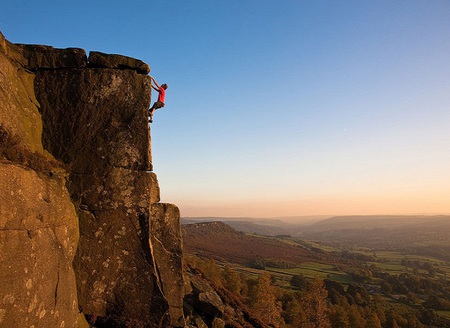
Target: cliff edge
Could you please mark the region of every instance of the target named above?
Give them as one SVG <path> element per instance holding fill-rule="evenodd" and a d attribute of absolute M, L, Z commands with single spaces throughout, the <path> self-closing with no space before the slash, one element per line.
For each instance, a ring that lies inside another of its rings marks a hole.
<path fill-rule="evenodd" d="M 58 49 L 48 46 L 11 44 L 0 34 L 0 140 L 1 144 L 0 183 L 2 190 L 0 206 L 0 325 L 11 327 L 77 327 L 87 322 L 96 327 L 184 327 L 183 305 L 182 250 L 179 209 L 174 205 L 160 203 L 159 187 L 156 174 L 152 170 L 150 129 L 147 122 L 147 112 L 151 99 L 149 66 L 139 60 L 123 56 L 91 52 L 88 59 L 84 50 L 76 48 Z"/>

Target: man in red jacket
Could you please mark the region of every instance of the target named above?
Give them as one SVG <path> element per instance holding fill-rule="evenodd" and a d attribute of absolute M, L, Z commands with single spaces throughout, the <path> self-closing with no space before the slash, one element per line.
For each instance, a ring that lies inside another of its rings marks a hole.
<path fill-rule="evenodd" d="M 151 78 L 151 87 L 159 93 L 158 95 L 158 99 L 149 110 L 149 122 L 152 123 L 153 121 L 153 114 L 156 110 L 165 106 L 164 101 L 165 101 L 165 97 L 166 89 L 169 87 L 165 83 L 160 86 L 152 76 Z M 152 84 L 154 83 L 155 85 Z"/>

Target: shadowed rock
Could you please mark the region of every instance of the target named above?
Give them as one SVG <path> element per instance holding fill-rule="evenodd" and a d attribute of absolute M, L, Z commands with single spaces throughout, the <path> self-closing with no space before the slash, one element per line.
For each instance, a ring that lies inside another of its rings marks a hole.
<path fill-rule="evenodd" d="M 182 272 L 182 245 L 180 219 L 179 209 L 175 205 L 169 204 L 152 204 L 151 211 L 150 238 L 150 243 L 160 282 L 163 293 L 169 304 L 172 327 L 184 327 L 183 306 L 184 288 L 184 284 Z"/>
<path fill-rule="evenodd" d="M 58 49 L 51 46 L 16 44 L 21 50 L 22 54 L 28 61 L 26 68 L 31 70 L 42 69 L 76 68 L 86 67 L 87 62 L 85 49 L 75 48 Z"/>
<path fill-rule="evenodd" d="M 151 71 L 149 65 L 138 59 L 133 58 L 121 55 L 113 54 L 107 54 L 100 52 L 95 51 L 91 51 L 88 58 L 89 66 L 94 67 L 98 67 L 120 69 L 130 69 L 135 70 L 141 74 L 147 74 Z"/>

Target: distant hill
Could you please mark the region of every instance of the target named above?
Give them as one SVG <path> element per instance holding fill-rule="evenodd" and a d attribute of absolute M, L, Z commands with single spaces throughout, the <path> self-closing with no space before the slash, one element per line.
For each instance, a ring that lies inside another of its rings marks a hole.
<path fill-rule="evenodd" d="M 224 222 L 210 222 L 190 224 L 182 226 L 183 239 L 185 250 L 188 252 L 196 253 L 200 255 L 222 261 L 227 261 L 241 264 L 248 265 L 262 258 L 279 261 L 285 261 L 298 263 L 319 258 L 319 255 L 299 245 L 290 245 L 279 240 L 252 236 L 237 231 L 225 223 Z"/>
<path fill-rule="evenodd" d="M 446 226 L 450 226 L 450 216 L 446 215 L 426 216 L 421 215 L 411 216 L 382 215 L 384 216 L 338 216 L 329 218 L 316 223 L 304 229 L 309 232 L 319 232 L 335 230 L 375 229 L 395 229 L 399 228 L 403 229 L 408 228 Z"/>
<path fill-rule="evenodd" d="M 441 215 L 437 216 L 349 216 L 335 217 L 319 222 L 304 229 L 300 236 L 304 239 L 312 240 L 331 245 L 336 245 L 348 247 L 352 247 L 356 245 L 367 247 L 374 249 L 393 249 L 401 251 L 413 251 L 417 254 L 429 255 L 446 260 L 450 260 L 450 216 L 446 215 Z"/>
<path fill-rule="evenodd" d="M 214 222 L 218 221 L 223 222 L 237 230 L 248 233 L 255 233 L 261 235 L 271 236 L 282 235 L 294 235 L 302 232 L 305 227 L 324 219 L 329 218 L 329 216 L 292 216 L 290 217 L 268 218 L 233 217 L 188 217 L 181 220 L 182 224 L 188 224 L 206 222 Z"/>

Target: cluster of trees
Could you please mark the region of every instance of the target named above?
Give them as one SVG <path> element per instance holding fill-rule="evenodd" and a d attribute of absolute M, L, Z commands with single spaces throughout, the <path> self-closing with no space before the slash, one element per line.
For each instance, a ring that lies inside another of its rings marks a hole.
<path fill-rule="evenodd" d="M 293 276 L 291 280 L 292 289 L 281 288 L 276 285 L 276 279 L 267 272 L 263 273 L 256 277 L 252 277 L 246 274 L 237 272 L 232 268 L 228 266 L 222 268 L 211 260 L 203 261 L 196 258 L 195 265 L 207 278 L 230 291 L 253 311 L 262 321 L 275 327 L 336 328 L 371 328 L 386 327 L 391 328 L 402 327 L 406 328 L 433 327 L 446 327 L 432 309 L 417 305 L 413 307 L 403 304 L 394 304 L 386 302 L 381 295 L 371 295 L 362 284 L 350 285 L 345 288 L 341 284 L 327 279 L 323 281 L 318 277 L 310 281 L 301 275 Z M 429 301 L 442 305 L 439 299 L 433 299 Z"/>
<path fill-rule="evenodd" d="M 260 257 L 257 257 L 251 264 L 250 262 L 250 267 L 252 267 L 258 269 L 263 270 L 267 267 L 278 268 L 286 269 L 295 268 L 298 266 L 295 262 L 288 261 L 286 260 L 282 260 L 268 259 Z"/>
<path fill-rule="evenodd" d="M 365 286 L 377 286 L 375 292 L 382 295 L 395 299 L 402 303 L 414 306 L 420 304 L 422 307 L 433 310 L 441 310 L 450 311 L 450 290 L 447 279 L 444 275 L 437 276 L 426 274 L 419 274 L 416 272 L 405 272 L 398 274 L 391 274 L 379 269 L 374 266 L 359 269 L 352 272 L 352 276 L 354 280 L 360 282 Z M 426 262 L 420 265 L 424 268 L 431 268 Z"/>
<path fill-rule="evenodd" d="M 434 265 L 431 262 L 427 261 L 410 260 L 406 258 L 402 258 L 401 265 L 405 266 L 407 268 L 409 267 L 413 269 L 413 270 L 417 275 L 418 271 L 418 270 L 422 270 L 427 271 L 428 275 L 432 277 L 434 277 L 437 273 L 445 275 L 445 271 L 442 270 L 438 267 Z"/>

